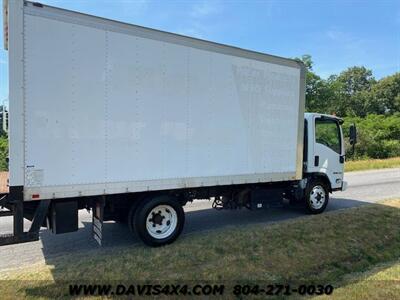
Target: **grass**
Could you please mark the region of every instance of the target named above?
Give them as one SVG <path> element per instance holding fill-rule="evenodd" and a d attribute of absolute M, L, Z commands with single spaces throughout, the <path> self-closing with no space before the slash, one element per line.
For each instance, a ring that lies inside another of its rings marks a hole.
<path fill-rule="evenodd" d="M 339 300 L 356 299 L 398 299 L 400 294 L 400 261 L 398 261 L 393 263 L 380 265 L 366 272 L 351 274 L 343 281 L 343 287 L 337 288 L 334 294 L 334 298 Z M 329 295 L 317 298 L 320 300 L 330 298 Z"/>
<path fill-rule="evenodd" d="M 381 159 L 370 159 L 362 160 L 350 161 L 346 161 L 345 166 L 345 172 L 358 171 L 374 169 L 378 169 L 389 168 L 400 167 L 400 157 L 393 157 L 395 158 Z"/>
<path fill-rule="evenodd" d="M 155 249 L 142 246 L 135 246 L 113 249 L 102 249 L 77 255 L 57 258 L 45 265 L 38 265 L 12 271 L 0 272 L 0 291 L 3 296 L 36 298 L 43 294 L 52 299 L 67 292 L 66 281 L 80 282 L 98 280 L 104 282 L 123 280 L 134 282 L 148 280 L 153 282 L 158 280 L 179 282 L 212 281 L 220 283 L 227 282 L 249 282 L 276 283 L 299 282 L 332 284 L 336 287 L 340 286 L 344 289 L 357 289 L 357 282 L 351 281 L 351 286 L 346 279 L 347 275 L 367 271 L 379 264 L 395 261 L 400 258 L 400 199 L 312 216 L 308 216 L 274 224 L 264 224 L 225 228 L 205 233 L 198 233 L 181 237 L 178 241 L 171 245 Z M 393 272 L 395 277 L 399 279 L 399 267 L 395 266 Z M 346 291 L 339 288 L 338 295 L 345 295 Z"/>

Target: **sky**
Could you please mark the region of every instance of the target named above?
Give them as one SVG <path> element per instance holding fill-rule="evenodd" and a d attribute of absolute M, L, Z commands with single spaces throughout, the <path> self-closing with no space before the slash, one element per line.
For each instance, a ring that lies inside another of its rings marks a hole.
<path fill-rule="evenodd" d="M 372 70 L 377 79 L 400 71 L 400 0 L 360 0 L 356 1 L 344 0 L 270 0 L 266 1 L 246 0 L 201 0 L 195 1 L 137 0 L 35 0 L 45 4 L 55 6 L 112 19 L 199 38 L 275 55 L 291 58 L 309 54 L 314 62 L 314 71 L 324 79 L 333 74 L 337 74 L 349 67 L 362 65 Z M 3 30 L 0 32 L 0 102 L 8 97 L 8 53 L 3 48 Z M 0 25 L 4 22 L 1 14 Z"/>

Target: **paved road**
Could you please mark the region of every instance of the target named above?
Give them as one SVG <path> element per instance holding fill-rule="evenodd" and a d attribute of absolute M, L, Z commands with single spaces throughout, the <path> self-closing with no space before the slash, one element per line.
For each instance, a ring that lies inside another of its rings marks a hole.
<path fill-rule="evenodd" d="M 130 235 L 129 231 L 125 226 L 109 222 L 104 225 L 104 246 L 100 249 L 91 237 L 91 216 L 85 211 L 80 211 L 80 228 L 79 232 L 60 235 L 53 235 L 46 230 L 42 230 L 40 241 L 23 244 L 4 246 L 0 247 L 0 270 L 15 268 L 34 263 L 40 263 L 53 264 L 55 258 L 68 254 L 86 253 L 91 256 L 99 252 L 107 252 L 114 248 L 137 243 L 140 245 L 139 241 Z M 215 229 L 231 225 L 258 223 L 266 223 L 280 221 L 305 215 L 302 210 L 288 207 L 263 211 L 250 211 L 246 210 L 230 211 L 216 211 L 211 208 L 211 202 L 202 200 L 188 204 L 185 208 L 187 215 L 184 234 L 201 234 L 196 232 Z M 350 183 L 347 191 L 334 193 L 328 206 L 327 211 L 337 210 L 362 205 L 366 203 L 389 198 L 400 198 L 400 168 L 348 173 L 345 179 Z M 0 223 L 0 231 L 4 232 L 12 229 L 12 218 L 1 218 Z M 30 226 L 27 221 L 26 226 Z"/>

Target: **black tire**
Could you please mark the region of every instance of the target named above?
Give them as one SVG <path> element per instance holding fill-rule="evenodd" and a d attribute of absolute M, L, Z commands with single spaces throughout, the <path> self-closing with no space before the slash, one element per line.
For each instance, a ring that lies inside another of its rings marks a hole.
<path fill-rule="evenodd" d="M 305 203 L 307 212 L 311 214 L 318 214 L 323 212 L 326 208 L 328 204 L 329 200 L 329 191 L 324 181 L 317 179 L 310 179 L 307 185 L 305 192 Z"/>
<path fill-rule="evenodd" d="M 178 238 L 183 229 L 185 218 L 184 212 L 181 204 L 175 198 L 168 196 L 155 196 L 153 197 L 143 199 L 139 205 L 129 213 L 129 227 L 146 245 L 156 247 L 172 243 Z M 153 213 L 156 207 L 162 208 L 161 213 Z M 168 229 L 164 232 L 156 226 L 162 226 Z M 155 221 L 149 222 L 149 217 L 150 217 Z M 165 223 L 164 219 L 168 219 Z M 161 233 L 158 233 L 154 231 L 158 231 Z M 157 237 L 154 235 L 160 235 Z M 156 223 L 156 218 L 158 218 Z"/>

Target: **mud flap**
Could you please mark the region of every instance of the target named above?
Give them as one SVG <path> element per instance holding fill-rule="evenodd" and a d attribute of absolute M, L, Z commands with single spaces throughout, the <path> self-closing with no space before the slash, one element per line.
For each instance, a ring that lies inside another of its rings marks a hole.
<path fill-rule="evenodd" d="M 104 196 L 97 199 L 94 204 L 92 218 L 92 231 L 93 237 L 101 247 L 102 243 L 102 230 L 103 226 L 104 212 L 105 198 Z"/>

